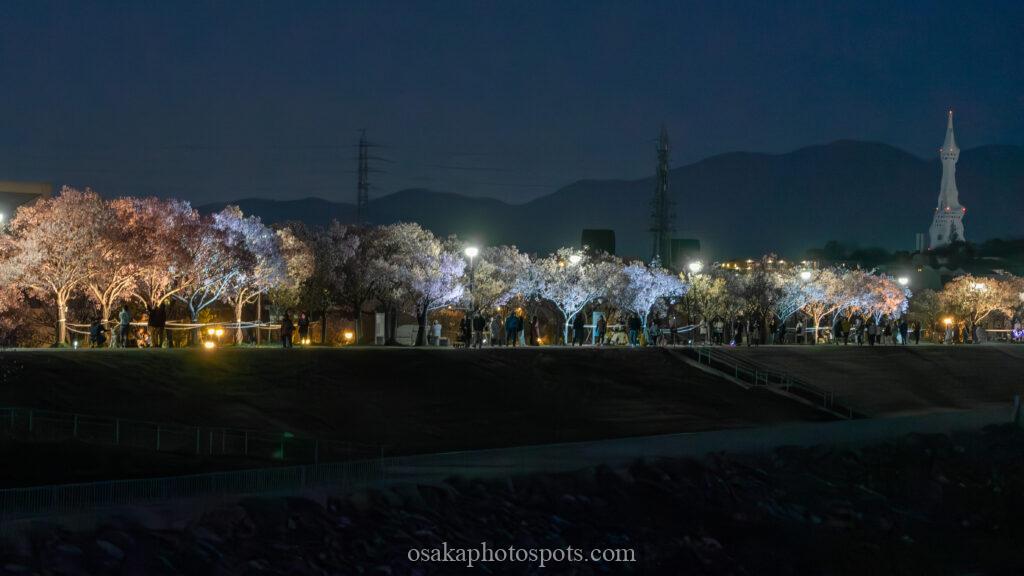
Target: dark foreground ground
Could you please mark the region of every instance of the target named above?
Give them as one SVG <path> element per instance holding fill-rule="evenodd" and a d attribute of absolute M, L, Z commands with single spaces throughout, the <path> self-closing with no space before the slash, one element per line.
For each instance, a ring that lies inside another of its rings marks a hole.
<path fill-rule="evenodd" d="M 851 346 L 819 345 L 716 348 L 716 352 L 748 359 L 767 367 L 789 373 L 822 388 L 830 390 L 863 413 L 874 416 L 929 412 L 939 410 L 967 409 L 1010 403 L 1015 394 L 1024 394 L 1024 346 L 1004 344 L 951 346 L 928 345 L 888 346 Z"/>
<path fill-rule="evenodd" d="M 670 352 L 659 349 L 572 350 L 551 348 L 470 350 L 360 349 L 224 349 L 213 350 L 32 350 L 0 352 L 6 375 L 0 385 L 0 406 L 16 406 L 165 423 L 249 429 L 383 447 L 387 455 L 511 446 L 768 425 L 784 422 L 828 420 L 829 415 L 763 390 L 747 390 L 690 366 Z M 185 458 L 133 452 L 58 459 L 63 465 L 53 465 L 60 447 L 34 454 L 4 442 L 0 433 L 0 457 L 21 462 L 20 468 L 0 473 L 0 481 L 9 486 L 137 476 L 175 473 L 186 474 L 202 469 L 238 467 L 221 459 Z M 103 460 L 115 464 L 107 468 L 96 465 Z"/>
<path fill-rule="evenodd" d="M 915 435 L 859 449 L 781 449 L 764 456 L 718 455 L 704 459 L 637 463 L 627 470 L 594 469 L 570 474 L 527 476 L 504 481 L 451 481 L 439 486 L 408 487 L 362 493 L 321 503 L 300 499 L 276 498 L 249 499 L 211 510 L 183 528 L 150 529 L 125 521 L 113 522 L 92 533 L 73 533 L 45 525 L 5 543 L 2 566 L 7 573 L 99 574 L 450 574 L 454 573 L 509 574 L 1015 574 L 1024 569 L 1024 432 L 1006 425 L 958 435 Z M 526 563 L 489 564 L 467 571 L 454 564 L 409 563 L 407 549 L 477 545 L 484 540 L 493 547 L 548 548 L 635 548 L 636 563 L 549 564 L 545 569 Z"/>

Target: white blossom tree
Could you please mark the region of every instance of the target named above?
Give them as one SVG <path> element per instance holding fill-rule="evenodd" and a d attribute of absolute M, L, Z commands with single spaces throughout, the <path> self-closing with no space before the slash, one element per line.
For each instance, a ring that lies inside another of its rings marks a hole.
<path fill-rule="evenodd" d="M 646 332 L 649 315 L 652 308 L 659 299 L 684 296 L 689 287 L 676 275 L 656 265 L 646 265 L 642 262 L 633 262 L 621 268 L 611 284 L 610 297 L 614 305 L 634 313 L 640 318 L 644 332 Z"/>
<path fill-rule="evenodd" d="M 238 231 L 218 227 L 214 218 L 200 218 L 192 233 L 180 240 L 183 251 L 187 258 L 180 269 L 181 285 L 173 297 L 186 305 L 192 324 L 198 323 L 201 311 L 224 298 L 234 279 L 244 271 L 254 269 L 254 256 L 245 249 L 245 244 Z M 198 344 L 198 328 L 193 328 L 193 343 Z"/>
<path fill-rule="evenodd" d="M 617 264 L 608 260 L 595 259 L 575 249 L 563 247 L 547 257 L 537 259 L 533 261 L 526 272 L 517 284 L 515 291 L 529 297 L 539 297 L 552 303 L 563 317 L 563 341 L 568 342 L 568 332 L 574 317 L 589 303 L 607 292 L 609 285 L 619 268 Z"/>
<path fill-rule="evenodd" d="M 139 267 L 139 258 L 133 247 L 128 231 L 127 213 L 118 208 L 121 199 L 104 203 L 105 213 L 98 244 L 91 254 L 93 261 L 90 265 L 95 272 L 86 282 L 87 295 L 101 309 L 101 316 L 104 321 L 110 320 L 116 306 L 131 297 L 135 289 Z M 109 345 L 113 346 L 116 340 L 112 338 Z"/>
<path fill-rule="evenodd" d="M 963 275 L 947 283 L 939 293 L 939 300 L 944 308 L 958 317 L 973 325 L 978 324 L 994 313 L 1010 314 L 1019 301 L 1018 291 L 1014 282 L 998 278 L 981 278 L 970 275 Z"/>
<path fill-rule="evenodd" d="M 281 237 L 263 223 L 258 216 L 245 216 L 237 206 L 229 206 L 213 215 L 212 227 L 223 234 L 227 259 L 225 266 L 216 268 L 220 278 L 212 284 L 220 293 L 211 290 L 209 294 L 223 300 L 233 308 L 236 326 L 235 335 L 236 344 L 244 341 L 241 325 L 244 306 L 253 303 L 272 288 L 285 282 L 288 270 L 281 248 Z"/>
<path fill-rule="evenodd" d="M 517 281 L 526 271 L 531 263 L 528 255 L 522 253 L 514 246 L 502 246 L 485 247 L 472 264 L 467 273 L 471 279 L 472 290 L 467 290 L 464 298 L 465 306 L 472 315 L 482 310 L 490 310 L 506 304 L 513 296 Z"/>

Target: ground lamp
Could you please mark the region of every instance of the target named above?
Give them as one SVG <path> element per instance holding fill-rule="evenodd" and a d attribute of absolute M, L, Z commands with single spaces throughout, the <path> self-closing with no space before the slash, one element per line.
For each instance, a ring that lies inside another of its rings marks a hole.
<path fill-rule="evenodd" d="M 203 347 L 208 350 L 213 350 L 216 346 L 215 342 L 211 340 L 207 340 L 203 342 Z"/>
<path fill-rule="evenodd" d="M 343 332 L 343 337 L 345 344 L 350 344 L 353 342 L 354 338 L 354 332 L 350 330 L 347 330 Z"/>

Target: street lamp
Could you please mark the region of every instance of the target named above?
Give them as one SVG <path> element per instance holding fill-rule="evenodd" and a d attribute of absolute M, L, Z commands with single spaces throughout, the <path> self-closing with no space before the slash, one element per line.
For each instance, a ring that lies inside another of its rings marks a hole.
<path fill-rule="evenodd" d="M 689 271 L 694 274 L 697 274 L 701 272 L 703 268 L 703 264 L 700 260 L 696 260 L 689 263 L 688 266 Z"/>
<path fill-rule="evenodd" d="M 574 254 L 570 255 L 569 260 L 572 265 L 576 265 L 577 264 L 582 260 L 582 256 L 579 254 Z"/>
<path fill-rule="evenodd" d="M 808 270 L 804 270 L 800 272 L 800 277 L 803 281 L 807 281 L 811 279 L 812 273 Z"/>
<path fill-rule="evenodd" d="M 464 254 L 469 258 L 470 264 L 470 269 L 469 273 L 470 277 L 469 291 L 470 301 L 470 312 L 473 312 L 475 307 L 473 297 L 474 299 L 474 278 L 475 274 L 474 259 L 479 253 L 479 249 L 474 246 L 467 246 L 464 250 Z"/>
<path fill-rule="evenodd" d="M 906 287 L 909 283 L 909 278 L 905 276 L 901 276 L 897 280 L 899 284 L 900 285 Z"/>

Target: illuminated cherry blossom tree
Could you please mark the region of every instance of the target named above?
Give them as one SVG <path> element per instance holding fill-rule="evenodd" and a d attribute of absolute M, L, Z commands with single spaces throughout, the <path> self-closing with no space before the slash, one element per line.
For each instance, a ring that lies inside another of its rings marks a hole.
<path fill-rule="evenodd" d="M 965 275 L 956 278 L 945 285 L 939 295 L 939 299 L 945 310 L 973 325 L 981 322 L 994 313 L 1010 314 L 1019 301 L 1018 291 L 1013 281 L 997 278 L 981 278 L 970 275 Z"/>
<path fill-rule="evenodd" d="M 287 278 L 287 264 L 281 251 L 281 238 L 271 229 L 262 223 L 258 216 L 245 216 L 237 206 L 229 206 L 212 216 L 212 228 L 223 236 L 223 248 L 215 252 L 214 257 L 224 255 L 225 261 L 216 267 L 208 285 L 212 287 L 205 293 L 232 306 L 236 325 L 235 338 L 237 343 L 244 341 L 241 325 L 244 306 L 252 303 L 275 286 L 283 285 Z"/>
<path fill-rule="evenodd" d="M 29 289 L 37 295 L 52 302 L 56 306 L 58 321 L 55 343 L 62 344 L 67 341 L 67 304 L 72 295 L 83 288 L 97 271 L 94 266 L 97 261 L 96 252 L 103 242 L 103 227 L 109 222 L 108 213 L 100 197 L 90 190 L 81 191 L 65 186 L 57 197 L 41 199 L 32 204 L 20 207 L 9 226 L 10 255 L 4 265 L 14 283 Z"/>
<path fill-rule="evenodd" d="M 244 271 L 254 269 L 254 256 L 244 249 L 244 240 L 238 238 L 239 232 L 218 227 L 214 218 L 200 218 L 190 234 L 180 239 L 182 249 L 187 258 L 180 269 L 180 287 L 173 297 L 186 305 L 193 325 L 199 322 L 199 313 L 206 308 L 224 298 L 233 280 Z M 198 328 L 193 328 L 193 344 L 198 344 Z"/>
<path fill-rule="evenodd" d="M 126 198 L 113 201 L 114 208 L 122 213 L 119 219 L 124 224 L 132 252 L 138 260 L 134 296 L 151 310 L 188 288 L 195 276 L 187 273 L 193 261 L 188 245 L 189 241 L 202 234 L 203 226 L 199 215 L 187 202 L 152 198 Z"/>
<path fill-rule="evenodd" d="M 458 301 L 464 294 L 463 278 L 467 264 L 461 254 L 455 253 L 430 232 L 415 224 L 397 224 L 387 228 L 387 233 L 393 235 L 393 242 L 399 247 L 396 254 L 382 271 L 391 276 L 404 299 L 411 307 L 418 322 L 416 346 L 426 345 L 426 330 L 428 314 L 432 311 Z"/>
<path fill-rule="evenodd" d="M 119 205 L 123 200 L 104 202 L 105 215 L 98 244 L 92 254 L 93 261 L 90 265 L 95 272 L 86 283 L 88 297 L 99 306 L 103 320 L 109 321 L 117 304 L 131 297 L 135 289 L 139 267 L 139 260 L 128 233 L 127 212 L 120 209 Z M 116 340 L 112 338 L 109 345 L 113 346 Z"/>
<path fill-rule="evenodd" d="M 526 271 L 531 263 L 528 255 L 522 253 L 514 246 L 495 246 L 484 248 L 473 262 L 471 269 L 467 270 L 467 276 L 472 278 L 472 294 L 468 289 L 469 280 L 467 280 L 467 290 L 463 300 L 471 315 L 481 311 L 491 310 L 504 305 L 514 296 L 514 289 L 518 280 Z"/>
<path fill-rule="evenodd" d="M 618 271 L 619 265 L 612 261 L 596 259 L 572 248 L 560 248 L 553 254 L 533 261 L 526 272 L 517 283 L 515 291 L 529 297 L 539 297 L 552 303 L 563 317 L 563 342 L 567 342 L 569 328 L 574 318 L 587 304 L 607 292 L 613 277 Z"/>
<path fill-rule="evenodd" d="M 681 296 L 687 292 L 688 286 L 676 275 L 656 265 L 647 265 L 642 262 L 633 262 L 620 269 L 610 284 L 609 296 L 614 305 L 636 314 L 641 320 L 644 331 L 646 332 L 648 319 L 652 308 L 660 299 Z"/>

